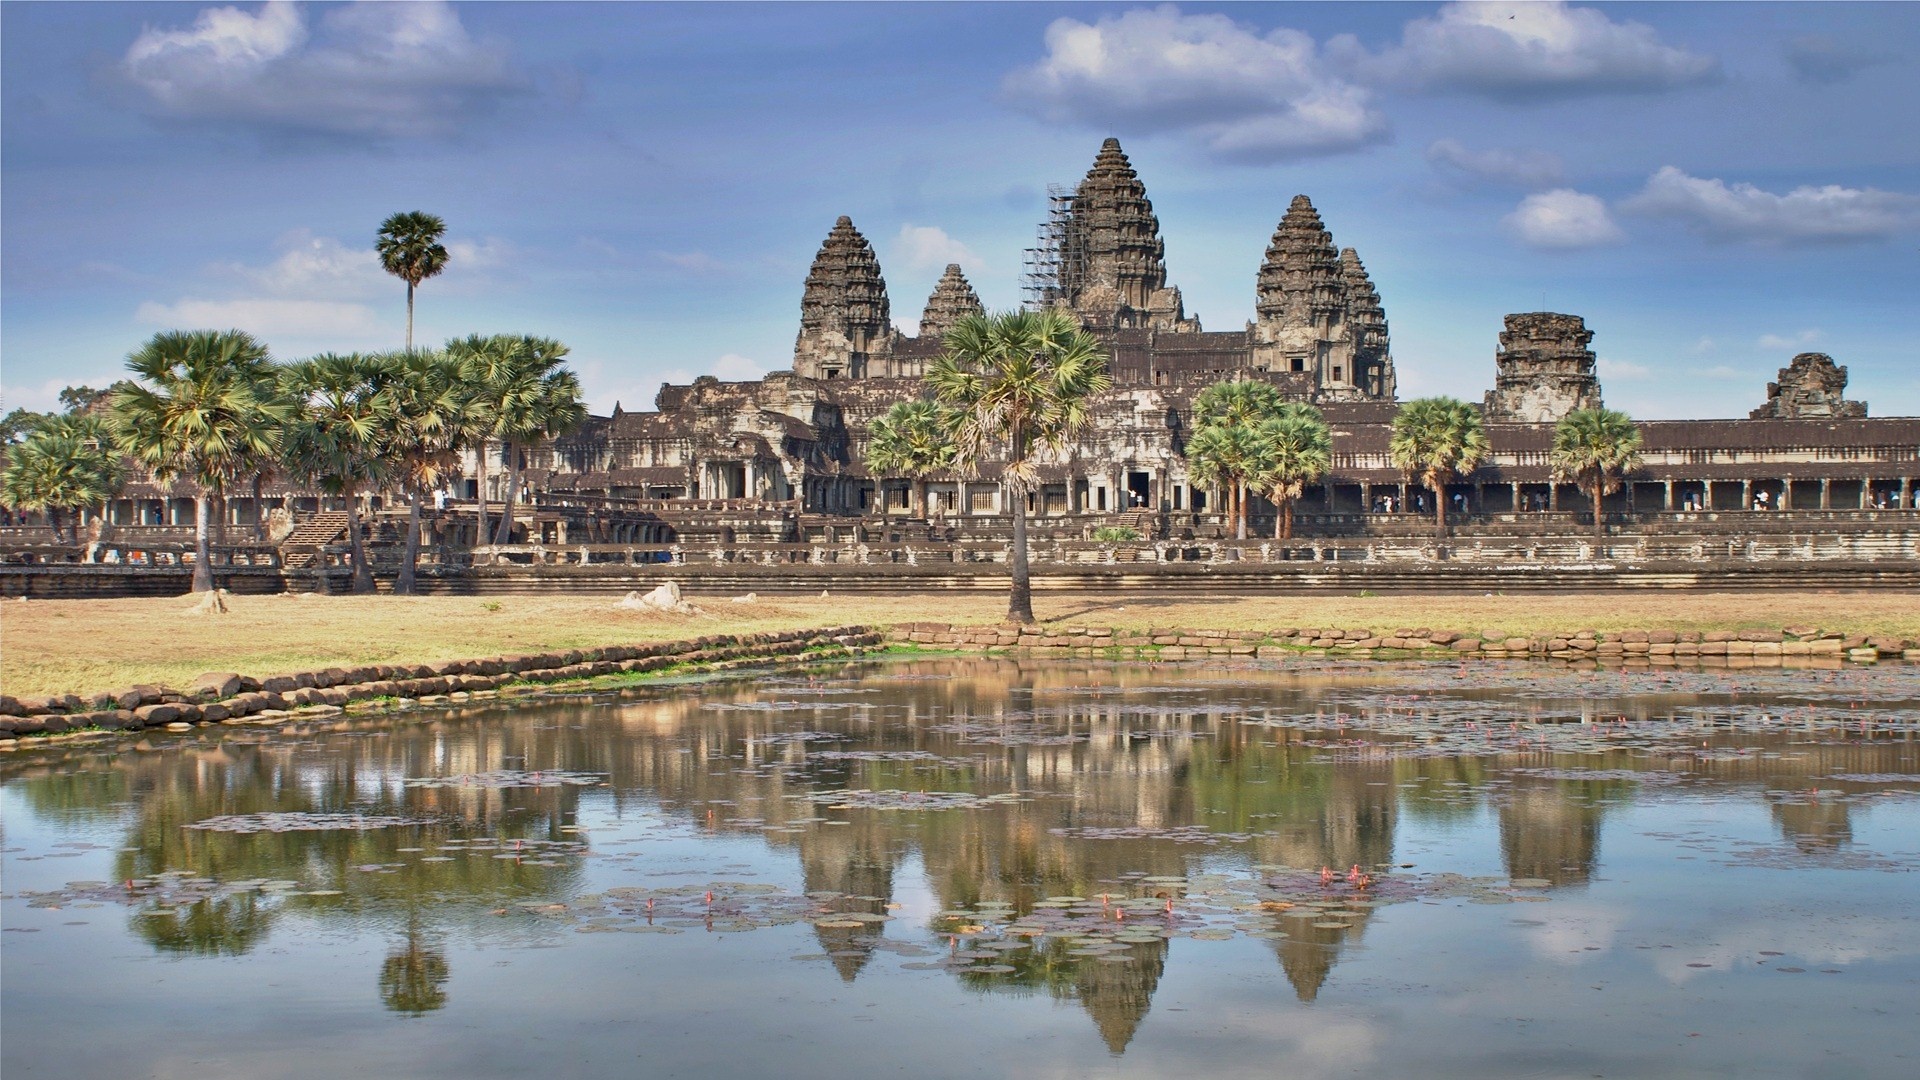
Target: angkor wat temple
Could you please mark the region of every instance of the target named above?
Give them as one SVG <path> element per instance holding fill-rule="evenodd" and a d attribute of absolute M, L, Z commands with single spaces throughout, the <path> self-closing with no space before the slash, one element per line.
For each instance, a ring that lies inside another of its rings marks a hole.
<path fill-rule="evenodd" d="M 1194 393 L 1224 379 L 1262 379 L 1322 408 L 1335 430 L 1335 467 L 1301 509 L 1336 514 L 1415 505 L 1404 477 L 1385 456 L 1397 382 L 1385 307 L 1356 250 L 1339 248 L 1307 196 L 1295 196 L 1281 217 L 1254 281 L 1254 319 L 1235 329 L 1207 330 L 1185 312 L 1179 289 L 1169 284 L 1158 218 L 1119 141 L 1107 139 L 1082 182 L 1057 196 L 1036 248 L 1028 252 L 1028 302 L 1070 309 L 1107 346 L 1114 386 L 1095 403 L 1092 423 L 1046 468 L 1043 486 L 1029 497 L 1035 516 L 1089 520 L 1140 507 L 1164 514 L 1197 515 L 1208 509 L 1208 493 L 1190 483 L 1183 451 Z M 911 504 L 907 481 L 868 475 L 862 452 L 867 425 L 895 402 L 925 395 L 920 379 L 955 319 L 982 307 L 959 266 L 949 266 L 925 305 L 915 337 L 896 330 L 880 260 L 849 217 L 830 229 L 804 283 L 792 367 L 756 381 L 725 382 L 709 377 L 660 389 L 654 412 L 615 412 L 528 458 L 536 492 L 613 500 L 754 500 L 787 506 L 788 516 L 905 514 Z M 1867 419 L 1865 403 L 1845 399 L 1846 370 L 1823 354 L 1795 356 L 1748 420 L 1643 421 L 1645 466 L 1613 501 L 1623 511 L 1752 509 L 1763 492 L 1773 508 L 1913 507 L 1920 419 Z M 1494 388 L 1483 400 L 1495 456 L 1454 490 L 1469 511 L 1500 512 L 1582 506 L 1571 486 L 1552 484 L 1547 459 L 1552 423 L 1569 411 L 1602 403 L 1591 332 L 1579 316 L 1534 311 L 1507 316 L 1494 357 Z M 937 476 L 926 485 L 928 515 L 950 521 L 1002 513 L 997 462 L 970 476 Z"/>

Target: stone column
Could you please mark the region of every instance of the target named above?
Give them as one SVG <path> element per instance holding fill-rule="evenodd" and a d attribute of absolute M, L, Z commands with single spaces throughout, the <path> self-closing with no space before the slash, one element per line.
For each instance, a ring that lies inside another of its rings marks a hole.
<path fill-rule="evenodd" d="M 1741 510 L 1752 510 L 1753 504 L 1752 480 L 1741 480 Z"/>
<path fill-rule="evenodd" d="M 1673 481 L 1669 479 L 1663 482 L 1663 487 L 1664 491 L 1663 498 L 1663 509 L 1670 512 L 1674 510 L 1673 485 Z"/>
<path fill-rule="evenodd" d="M 1523 510 L 1521 491 L 1521 485 L 1517 482 L 1511 482 L 1509 486 L 1511 490 L 1510 507 L 1515 512 L 1519 512 Z"/>
<path fill-rule="evenodd" d="M 1905 508 L 1911 506 L 1911 479 L 1903 476 L 1899 481 L 1898 490 L 1898 502 L 1900 507 Z"/>
<path fill-rule="evenodd" d="M 1558 512 L 1560 508 L 1559 503 L 1559 483 L 1550 480 L 1548 484 L 1549 492 L 1548 509 L 1554 512 Z"/>
<path fill-rule="evenodd" d="M 1826 510 L 1831 508 L 1830 489 L 1830 479 L 1822 478 L 1819 482 L 1819 509 Z"/>

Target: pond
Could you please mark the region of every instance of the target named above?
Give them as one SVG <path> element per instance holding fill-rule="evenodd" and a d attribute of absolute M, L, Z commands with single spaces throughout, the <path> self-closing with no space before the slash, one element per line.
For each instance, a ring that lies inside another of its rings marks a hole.
<path fill-rule="evenodd" d="M 970 658 L 875 661 L 604 694 L 263 727 L 212 727 L 18 751 L 0 760 L 4 900 L 0 900 L 0 1073 L 30 1077 L 720 1077 L 1301 1076 L 1920 1076 L 1920 668 L 1584 671 L 1522 663 L 1116 663 Z"/>

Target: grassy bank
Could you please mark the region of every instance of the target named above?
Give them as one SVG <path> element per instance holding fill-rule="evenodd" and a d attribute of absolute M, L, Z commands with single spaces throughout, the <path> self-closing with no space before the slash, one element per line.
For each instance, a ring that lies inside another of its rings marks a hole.
<path fill-rule="evenodd" d="M 145 682 L 179 685 L 206 671 L 229 670 L 256 675 L 368 663 L 420 662 L 842 624 L 889 624 L 920 621 L 984 624 L 999 622 L 1006 606 L 1003 597 L 934 594 L 923 597 L 791 597 L 737 605 L 722 597 L 689 596 L 704 612 L 687 617 L 621 608 L 612 597 L 323 597 L 307 595 L 233 597 L 226 615 L 196 615 L 190 598 L 6 602 L 0 609 L 0 689 L 20 695 L 96 690 Z M 1316 626 L 1448 629 L 1471 634 L 1493 629 L 1524 636 L 1582 629 L 1740 630 L 1802 625 L 1920 639 L 1920 600 L 1904 593 L 1664 593 L 1563 595 L 1198 598 L 1187 600 L 1043 594 L 1035 602 L 1043 623 L 1139 629 L 1163 626 L 1239 629 Z"/>

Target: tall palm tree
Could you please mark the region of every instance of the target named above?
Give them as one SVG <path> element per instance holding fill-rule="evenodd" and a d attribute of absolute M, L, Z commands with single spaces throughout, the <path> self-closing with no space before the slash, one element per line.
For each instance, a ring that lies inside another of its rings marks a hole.
<path fill-rule="evenodd" d="M 112 396 L 111 426 L 117 448 L 163 482 L 182 477 L 196 483 L 196 559 L 191 588 L 196 593 L 214 588 L 210 562 L 209 523 L 211 503 L 254 461 L 277 450 L 287 405 L 260 391 L 271 376 L 272 365 L 266 346 L 242 331 L 165 331 L 128 357 L 128 368 L 142 381 L 121 386 Z"/>
<path fill-rule="evenodd" d="M 509 479 L 501 520 L 494 542 L 502 545 L 511 541 L 515 504 L 520 492 L 522 457 L 529 444 L 571 433 L 585 422 L 586 412 L 577 375 L 560 364 L 570 350 L 556 340 L 520 335 L 504 353 L 507 364 L 476 390 L 484 406 L 481 413 L 490 419 L 493 435 L 503 442 L 508 461 Z"/>
<path fill-rule="evenodd" d="M 1191 478 L 1205 485 L 1221 488 L 1227 495 L 1226 511 L 1235 525 L 1237 538 L 1246 539 L 1246 489 L 1251 479 L 1262 474 L 1266 466 L 1265 447 L 1258 428 L 1252 425 L 1221 424 L 1201 428 L 1187 441 L 1186 450 Z"/>
<path fill-rule="evenodd" d="M 1275 538 L 1292 539 L 1293 505 L 1307 485 L 1321 478 L 1330 469 L 1332 453 L 1331 431 L 1319 409 L 1303 403 L 1288 403 L 1282 407 L 1278 415 L 1261 423 L 1255 430 L 1263 448 L 1262 469 L 1257 479 L 1276 505 Z"/>
<path fill-rule="evenodd" d="M 4 472 L 0 472 L 0 504 L 14 510 L 45 513 L 57 543 L 62 539 L 63 521 L 68 510 L 76 514 L 72 541 L 79 543 L 81 519 L 88 508 L 103 507 L 118 491 L 126 477 L 122 456 L 113 447 L 108 427 L 103 419 L 86 413 L 69 413 L 49 419 L 23 442 L 6 448 Z"/>
<path fill-rule="evenodd" d="M 955 457 L 954 433 L 959 418 L 936 402 L 922 399 L 895 403 L 886 413 L 871 424 L 865 458 L 869 471 L 877 478 L 897 476 L 908 478 L 913 485 L 914 503 L 911 513 L 917 518 L 924 518 L 926 479 L 929 475 L 952 467 Z"/>
<path fill-rule="evenodd" d="M 1604 538 L 1603 497 L 1621 488 L 1625 475 L 1640 467 L 1641 432 L 1626 413 L 1602 408 L 1576 410 L 1563 417 L 1556 426 L 1550 453 L 1550 462 L 1555 479 L 1574 482 L 1591 497 L 1593 509 L 1593 530 L 1596 543 Z"/>
<path fill-rule="evenodd" d="M 1194 397 L 1193 418 L 1202 457 L 1212 456 L 1215 460 L 1200 463 L 1203 482 L 1221 484 L 1226 488 L 1238 539 L 1246 539 L 1246 509 L 1248 483 L 1257 470 L 1258 440 L 1253 432 L 1260 424 L 1278 415 L 1287 402 L 1279 388 L 1271 383 L 1251 380 L 1228 380 L 1210 385 Z M 1200 437 L 1209 429 L 1235 432 L 1232 436 Z M 1195 453 L 1193 441 L 1188 446 L 1189 457 Z"/>
<path fill-rule="evenodd" d="M 371 593 L 375 586 L 361 535 L 359 512 L 360 493 L 385 483 L 393 476 L 386 450 L 396 415 L 392 397 L 382 384 L 386 361 L 378 356 L 325 354 L 291 365 L 286 385 L 301 407 L 286 431 L 284 451 L 290 470 L 344 501 L 348 518 L 352 593 Z"/>
<path fill-rule="evenodd" d="M 406 350 L 412 352 L 415 290 L 421 282 L 442 272 L 446 267 L 449 257 L 447 249 L 439 242 L 446 229 L 445 221 L 438 216 L 419 211 L 394 213 L 382 222 L 377 234 L 376 249 L 384 270 L 406 281 L 407 287 L 407 315 Z"/>
<path fill-rule="evenodd" d="M 445 352 L 409 353 L 384 359 L 380 377 L 395 413 L 386 447 L 389 471 L 408 497 L 409 515 L 406 550 L 394 584 L 396 595 L 414 594 L 421 536 L 421 503 L 428 493 L 443 486 L 448 477 L 458 472 L 460 450 L 470 441 L 473 421 L 461 383 L 461 364 Z"/>
<path fill-rule="evenodd" d="M 1476 468 L 1492 452 L 1481 416 L 1471 405 L 1450 397 L 1429 397 L 1406 402 L 1392 420 L 1388 451 L 1393 464 L 1428 488 L 1435 497 L 1437 534 L 1446 536 L 1446 484 Z"/>
<path fill-rule="evenodd" d="M 1086 422 L 1089 397 L 1112 386 L 1100 345 L 1073 317 L 1057 310 L 964 316 L 946 335 L 943 354 L 930 366 L 927 378 L 938 402 L 956 412 L 960 420 L 955 430 L 955 461 L 959 468 L 973 469 L 990 454 L 1004 454 L 1003 489 L 1014 511 L 1009 620 L 1023 624 L 1033 623 L 1027 541 L 1025 495 L 1037 485 L 1036 452 L 1056 450 Z"/>

